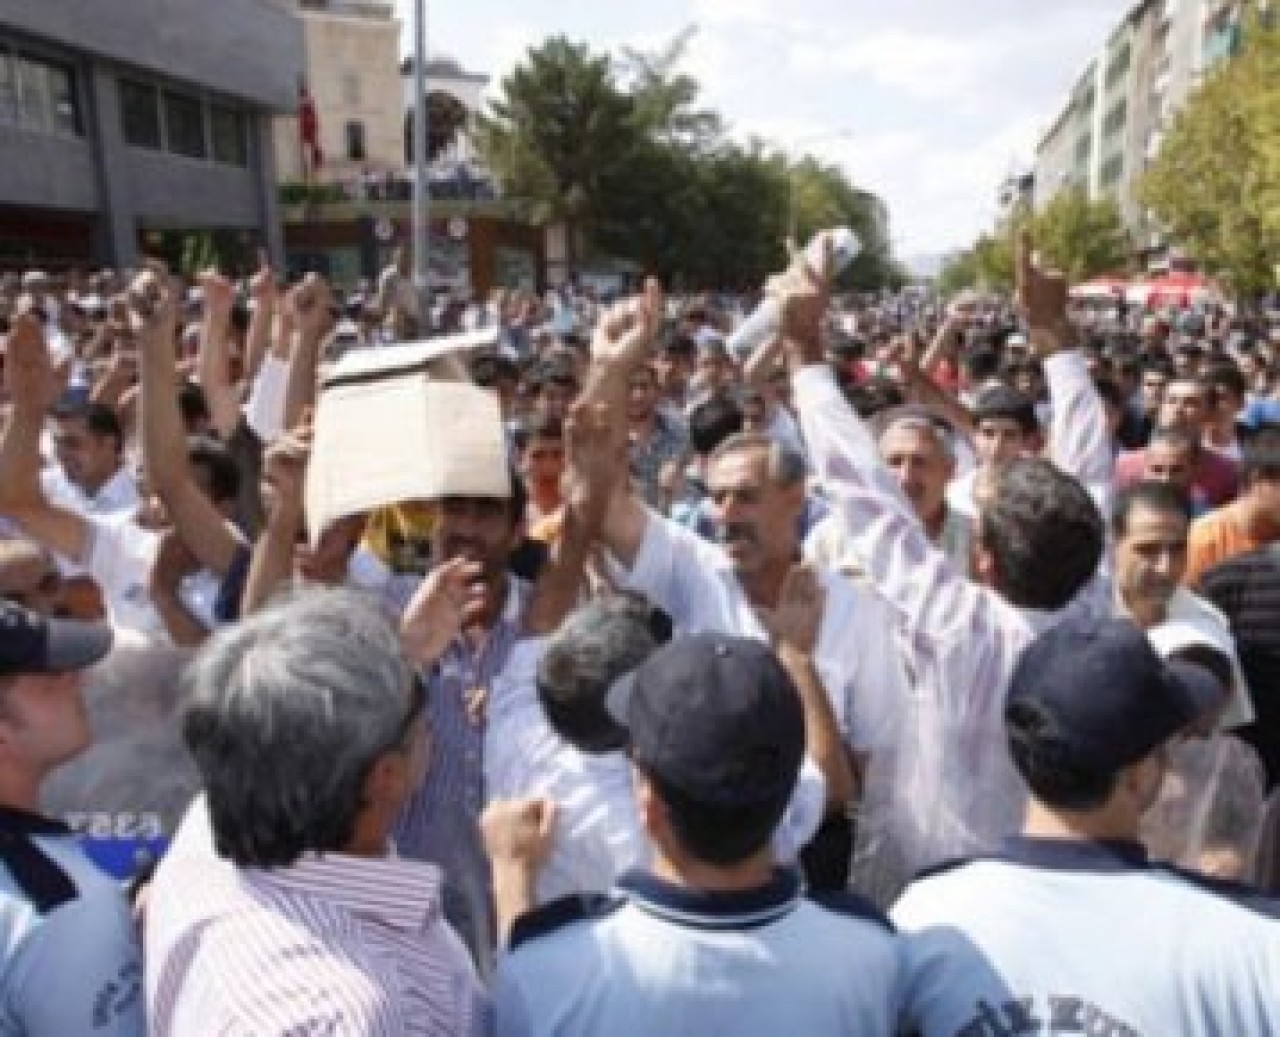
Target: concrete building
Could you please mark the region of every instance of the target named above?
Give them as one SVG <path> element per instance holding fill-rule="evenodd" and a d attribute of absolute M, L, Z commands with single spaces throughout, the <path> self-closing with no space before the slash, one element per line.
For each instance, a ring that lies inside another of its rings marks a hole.
<path fill-rule="evenodd" d="M 1175 115 L 1214 65 L 1227 59 L 1239 49 L 1244 0 L 1141 0 L 1131 6 L 1111 33 L 1098 57 L 1091 61 L 1077 81 L 1063 109 L 1042 138 L 1036 152 L 1036 207 L 1041 210 L 1058 191 L 1075 186 L 1083 187 L 1091 198 L 1114 197 L 1142 250 L 1162 247 L 1137 196 L 1141 177 L 1159 153 L 1161 143 Z M 1069 162 L 1065 154 L 1071 141 L 1075 149 Z"/>
<path fill-rule="evenodd" d="M 296 0 L 305 44 L 305 82 L 316 112 L 323 161 L 315 179 L 324 182 L 353 182 L 368 174 L 402 173 L 405 167 L 403 105 L 398 70 L 401 28 L 389 0 Z M 276 120 L 275 135 L 278 176 L 282 182 L 302 180 L 304 173 L 298 119 L 293 115 Z"/>
<path fill-rule="evenodd" d="M 51 0 L 0 0 L 0 144 L 6 159 L 0 166 L 0 266 L 131 263 L 144 251 L 175 259 L 196 241 L 230 263 L 243 259 L 261 242 L 282 255 L 271 138 L 271 115 L 294 107 L 302 61 L 302 33 L 292 6 L 282 0 Z"/>

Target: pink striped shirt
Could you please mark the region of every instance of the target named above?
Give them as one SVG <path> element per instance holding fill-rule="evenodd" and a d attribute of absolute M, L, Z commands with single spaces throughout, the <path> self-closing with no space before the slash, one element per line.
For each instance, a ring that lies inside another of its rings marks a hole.
<path fill-rule="evenodd" d="M 183 855 L 166 858 L 152 886 L 146 916 L 145 949 L 148 1032 L 155 1037 L 255 1037 L 317 1035 L 377 1037 L 479 1033 L 484 1023 L 484 996 L 464 947 L 440 914 L 440 872 L 435 866 L 393 858 L 373 859 L 328 854 L 306 856 L 291 867 L 273 870 L 238 868 L 223 859 Z"/>

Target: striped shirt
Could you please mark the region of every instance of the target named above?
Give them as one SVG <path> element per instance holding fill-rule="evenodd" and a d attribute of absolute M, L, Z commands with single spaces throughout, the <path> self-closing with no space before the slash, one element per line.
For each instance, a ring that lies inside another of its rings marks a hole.
<path fill-rule="evenodd" d="M 240 868 L 215 857 L 183 855 L 166 858 L 152 886 L 146 915 L 145 952 L 148 1031 L 154 1037 L 309 1035 L 388 1037 L 480 1033 L 486 1021 L 485 1000 L 465 950 L 440 913 L 438 868 L 399 859 L 307 854 L 291 867 L 272 870 Z"/>
<path fill-rule="evenodd" d="M 428 718 L 433 740 L 431 763 L 423 784 L 404 807 L 394 838 L 404 856 L 437 864 L 445 874 L 444 901 L 446 915 L 470 947 L 479 954 L 492 942 L 488 862 L 479 836 L 478 819 L 486 801 L 483 764 L 484 716 L 474 716 L 468 704 L 475 692 L 488 689 L 504 667 L 520 633 L 522 619 L 531 589 L 529 584 L 511 576 L 503 613 L 478 646 L 466 638 L 456 638 L 428 676 Z"/>

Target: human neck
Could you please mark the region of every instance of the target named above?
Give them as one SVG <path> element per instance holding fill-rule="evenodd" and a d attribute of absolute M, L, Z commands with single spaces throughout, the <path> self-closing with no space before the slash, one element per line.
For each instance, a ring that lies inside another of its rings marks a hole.
<path fill-rule="evenodd" d="M 473 621 L 467 624 L 466 632 L 471 635 L 484 634 L 491 630 L 498 621 L 504 610 L 508 588 L 508 577 L 505 572 L 486 582 L 485 587 L 483 606 L 476 614 Z"/>
<path fill-rule="evenodd" d="M 775 609 L 780 599 L 782 587 L 794 563 L 789 559 L 779 559 L 765 562 L 760 569 L 753 573 L 739 576 L 739 581 L 748 600 L 754 607 L 769 610 Z"/>
<path fill-rule="evenodd" d="M 533 505 L 540 516 L 546 516 L 559 510 L 562 502 L 559 481 L 550 481 L 545 483 L 535 482 L 530 485 L 530 495 Z"/>
<path fill-rule="evenodd" d="M 1084 841 L 1140 841 L 1138 819 L 1123 811 L 1105 808 L 1094 812 L 1077 812 L 1053 809 L 1031 798 L 1025 811 L 1022 835 L 1033 838 Z"/>
<path fill-rule="evenodd" d="M 945 501 L 932 516 L 922 516 L 922 523 L 929 539 L 936 543 L 941 537 L 945 526 L 947 515 L 947 508 Z"/>
<path fill-rule="evenodd" d="M 652 433 L 655 427 L 656 421 L 654 410 L 641 417 L 628 417 L 629 428 L 632 433 L 637 435 L 641 438 L 648 438 Z"/>
<path fill-rule="evenodd" d="M 713 865 L 691 860 L 685 855 L 668 855 L 656 847 L 651 869 L 656 877 L 681 887 L 711 892 L 738 892 L 757 889 L 768 884 L 773 876 L 774 864 L 770 849 L 766 847 L 746 860 L 730 866 Z"/>
<path fill-rule="evenodd" d="M 25 770 L 5 766 L 0 768 L 0 804 L 10 808 L 38 814 L 40 807 L 40 790 L 44 777 L 43 773 L 35 773 Z"/>
<path fill-rule="evenodd" d="M 1267 542 L 1280 537 L 1280 523 L 1276 522 L 1269 507 L 1256 499 L 1252 493 L 1247 492 L 1236 502 L 1237 515 L 1240 523 L 1253 540 L 1260 542 Z"/>

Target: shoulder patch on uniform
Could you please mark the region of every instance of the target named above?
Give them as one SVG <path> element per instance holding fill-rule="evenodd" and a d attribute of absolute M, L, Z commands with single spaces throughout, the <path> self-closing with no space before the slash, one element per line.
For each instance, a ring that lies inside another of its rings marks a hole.
<path fill-rule="evenodd" d="M 826 891 L 806 894 L 806 899 L 831 912 L 876 924 L 890 933 L 895 933 L 896 929 L 890 919 L 873 903 L 861 895 L 848 891 Z"/>
<path fill-rule="evenodd" d="M 513 924 L 508 949 L 514 950 L 526 943 L 554 932 L 577 921 L 604 916 L 619 908 L 625 901 L 605 894 L 573 894 L 553 900 L 521 915 Z"/>
<path fill-rule="evenodd" d="M 1150 870 L 1155 873 L 1164 873 L 1172 875 L 1206 893 L 1230 901 L 1240 907 L 1268 918 L 1280 919 L 1280 899 L 1269 895 L 1259 888 L 1242 883 L 1208 876 L 1168 863 L 1152 863 Z"/>

